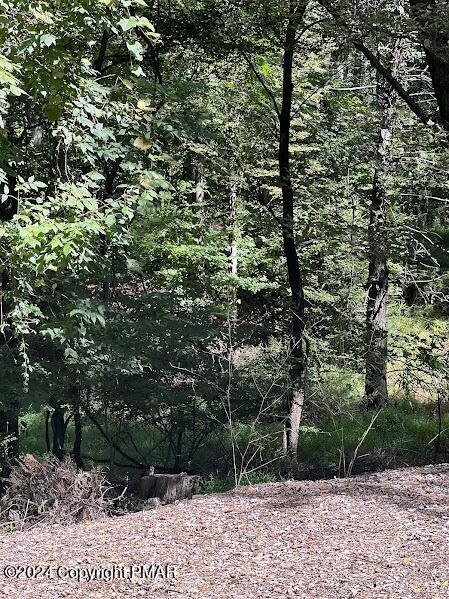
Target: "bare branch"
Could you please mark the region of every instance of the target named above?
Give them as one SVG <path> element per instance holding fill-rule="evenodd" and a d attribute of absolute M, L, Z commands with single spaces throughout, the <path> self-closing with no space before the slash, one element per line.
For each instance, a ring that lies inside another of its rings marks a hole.
<path fill-rule="evenodd" d="M 361 39 L 351 39 L 352 43 L 355 48 L 364 55 L 372 67 L 376 69 L 419 119 L 423 124 L 428 124 L 431 119 L 398 80 L 389 68 L 385 67 L 370 49 L 365 45 Z M 351 34 L 350 28 L 339 13 L 331 6 L 323 0 L 318 0 L 321 5 L 326 9 L 343 28 Z"/>
<path fill-rule="evenodd" d="M 273 92 L 268 86 L 265 81 L 263 77 L 255 67 L 243 49 L 240 49 L 241 53 L 243 57 L 258 80 L 263 88 L 265 92 L 271 100 L 275 111 L 279 119 L 280 117 L 280 111 L 279 106 Z"/>

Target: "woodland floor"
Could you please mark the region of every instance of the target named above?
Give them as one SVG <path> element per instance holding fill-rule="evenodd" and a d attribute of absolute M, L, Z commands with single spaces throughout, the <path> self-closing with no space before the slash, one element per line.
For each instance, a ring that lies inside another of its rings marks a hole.
<path fill-rule="evenodd" d="M 399 470 L 344 480 L 264 484 L 223 494 L 204 496 L 155 510 L 69 527 L 57 526 L 7 534 L 0 539 L 0 595 L 22 599 L 91 598 L 133 598 L 267 599 L 283 597 L 340 599 L 359 598 L 430 598 L 449 597 L 449 464 Z M 128 580 L 79 582 L 56 578 L 57 566 L 88 568 L 150 563 L 173 564 L 178 572 L 175 580 Z M 36 579 L 5 579 L 5 564 L 51 566 L 50 576 Z"/>

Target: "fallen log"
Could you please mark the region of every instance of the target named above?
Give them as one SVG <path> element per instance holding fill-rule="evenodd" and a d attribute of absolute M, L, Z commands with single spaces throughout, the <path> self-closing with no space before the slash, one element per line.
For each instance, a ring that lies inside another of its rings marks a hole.
<path fill-rule="evenodd" d="M 140 499 L 147 500 L 153 498 L 158 498 L 161 504 L 166 504 L 173 503 L 177 500 L 187 499 L 191 499 L 195 487 L 197 487 L 200 481 L 200 477 L 189 475 L 183 472 L 179 474 L 149 474 L 141 477 L 138 488 L 138 495 Z"/>

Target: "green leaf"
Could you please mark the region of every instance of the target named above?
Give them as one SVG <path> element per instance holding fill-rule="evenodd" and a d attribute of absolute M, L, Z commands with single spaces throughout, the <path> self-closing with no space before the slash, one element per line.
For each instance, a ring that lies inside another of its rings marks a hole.
<path fill-rule="evenodd" d="M 139 43 L 141 42 L 136 41 L 133 43 L 126 42 L 128 43 L 126 44 L 128 49 L 138 61 L 144 60 L 143 59 L 143 52 L 144 50 L 142 44 Z"/>
<path fill-rule="evenodd" d="M 59 120 L 62 114 L 62 106 L 59 104 L 53 103 L 49 103 L 44 108 L 44 113 L 48 120 L 52 122 Z"/>
<path fill-rule="evenodd" d="M 138 25 L 141 27 L 144 27 L 149 29 L 154 32 L 155 30 L 155 29 L 152 23 L 145 17 L 140 17 L 138 21 Z"/>
<path fill-rule="evenodd" d="M 139 23 L 139 20 L 135 17 L 133 16 L 127 19 L 122 19 L 119 21 L 119 25 L 122 29 L 125 32 L 136 27 Z"/>
<path fill-rule="evenodd" d="M 114 214 L 112 213 L 108 213 L 105 218 L 105 222 L 106 226 L 111 227 L 115 226 L 116 222 L 116 218 Z"/>
<path fill-rule="evenodd" d="M 83 205 L 90 211 L 94 211 L 98 209 L 98 205 L 96 200 L 94 198 L 88 197 L 87 198 L 83 198 L 82 201 Z"/>
<path fill-rule="evenodd" d="M 149 112 L 155 109 L 152 108 L 154 107 L 151 107 L 149 100 L 143 99 L 139 99 L 137 105 L 138 109 L 143 111 L 145 112 Z"/>
<path fill-rule="evenodd" d="M 133 144 L 135 147 L 141 150 L 145 150 L 149 149 L 152 145 L 151 141 L 141 137 L 137 137 L 139 138 L 136 138 Z"/>
<path fill-rule="evenodd" d="M 40 39 L 41 43 L 47 47 L 49 47 L 53 45 L 56 45 L 56 37 L 52 34 L 43 34 L 45 35 L 41 35 Z"/>
<path fill-rule="evenodd" d="M 133 259 L 127 258 L 126 262 L 127 262 L 127 269 L 133 272 L 143 272 L 142 268 L 138 262 L 137 260 Z"/>

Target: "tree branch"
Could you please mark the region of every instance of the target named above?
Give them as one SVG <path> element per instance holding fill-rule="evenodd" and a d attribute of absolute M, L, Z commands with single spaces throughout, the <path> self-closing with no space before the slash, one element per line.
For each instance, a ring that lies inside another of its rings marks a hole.
<path fill-rule="evenodd" d="M 101 73 L 106 55 L 108 40 L 109 42 L 110 34 L 106 28 L 103 32 L 102 37 L 100 42 L 100 46 L 98 55 L 93 64 L 93 66 L 96 71 Z"/>
<path fill-rule="evenodd" d="M 243 49 L 239 49 L 243 57 L 256 77 L 263 88 L 265 92 L 271 100 L 275 111 L 279 119 L 280 117 L 280 109 L 274 94 L 271 90 L 267 85 L 263 77 L 257 70 Z"/>
<path fill-rule="evenodd" d="M 359 39 L 351 39 L 352 43 L 356 50 L 362 53 L 368 61 L 384 78 L 418 118 L 421 122 L 427 125 L 430 121 L 430 117 L 413 98 L 396 78 L 389 68 L 385 67 L 370 49 Z M 333 7 L 328 5 L 324 0 L 318 0 L 321 6 L 330 13 L 335 20 L 347 31 L 351 34 L 351 29 L 337 11 Z"/>
<path fill-rule="evenodd" d="M 84 404 L 80 404 L 85 413 L 101 434 L 116 451 L 132 463 L 139 467 L 143 468 L 146 466 L 136 460 L 136 459 L 124 452 L 106 432 L 87 406 Z"/>
<path fill-rule="evenodd" d="M 364 55 L 373 67 L 378 71 L 410 108 L 423 124 L 428 124 L 430 120 L 430 116 L 425 113 L 425 112 L 409 93 L 394 76 L 391 71 L 391 70 L 384 66 L 371 50 L 370 50 L 360 41 L 355 40 L 353 43 L 354 47 Z"/>

